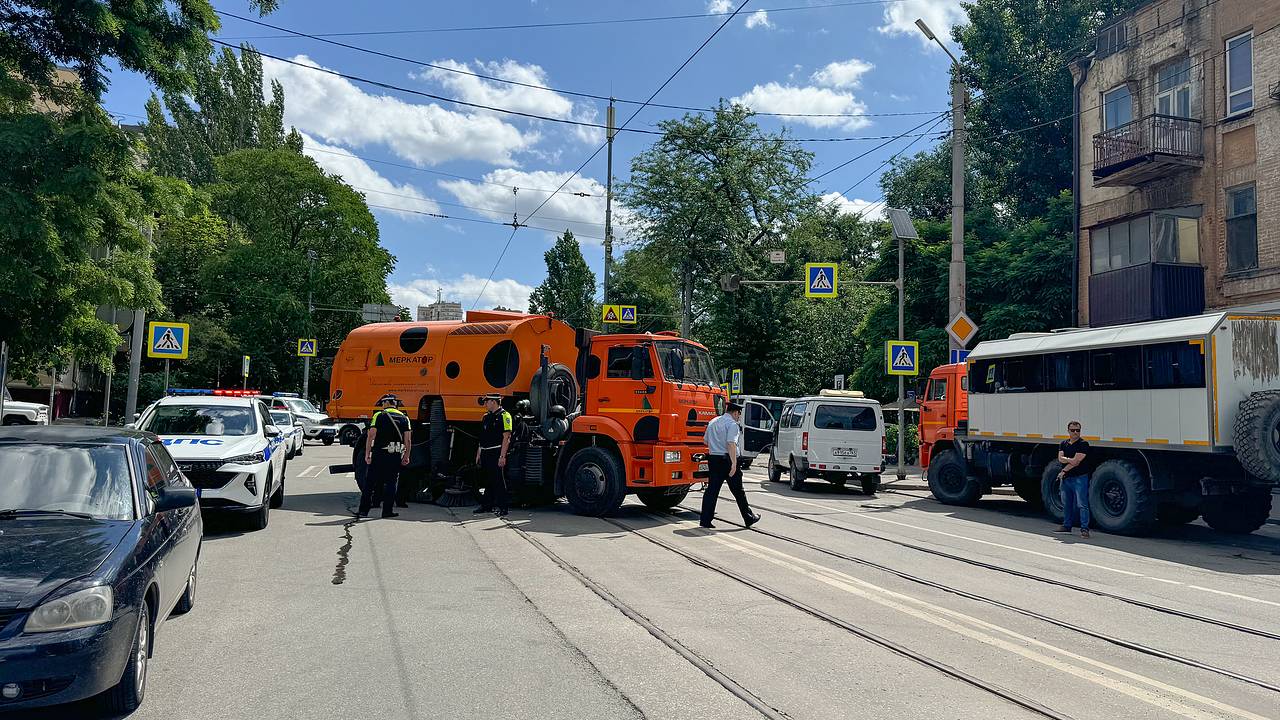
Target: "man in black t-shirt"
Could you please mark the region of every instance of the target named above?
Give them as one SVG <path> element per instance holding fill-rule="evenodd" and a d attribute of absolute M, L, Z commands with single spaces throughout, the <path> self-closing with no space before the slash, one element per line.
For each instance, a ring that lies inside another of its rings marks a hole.
<path fill-rule="evenodd" d="M 381 409 L 372 417 L 364 445 L 365 461 L 368 467 L 366 481 L 363 485 L 358 515 L 365 516 L 370 512 L 375 487 L 381 487 L 382 517 L 386 518 L 399 516 L 393 510 L 396 494 L 396 487 L 401 467 L 409 463 L 411 447 L 411 426 L 408 416 L 398 409 L 399 399 L 395 394 L 386 394 L 379 399 L 378 405 Z"/>
<path fill-rule="evenodd" d="M 480 506 L 473 512 L 479 514 L 494 511 L 500 517 L 508 515 L 508 495 L 505 478 L 505 471 L 513 428 L 513 418 L 501 405 L 501 395 L 492 394 L 479 398 L 479 403 L 484 406 L 486 413 L 482 420 L 476 457 L 476 462 L 483 470 L 485 481 L 484 493 L 480 500 Z"/>
<path fill-rule="evenodd" d="M 1090 444 L 1081 438 L 1081 424 L 1077 421 L 1070 421 L 1068 427 L 1069 439 L 1061 443 L 1057 460 L 1063 465 L 1059 475 L 1063 511 L 1062 526 L 1055 532 L 1071 534 L 1072 526 L 1078 513 L 1082 538 L 1090 538 L 1089 525 L 1090 518 L 1089 501 L 1089 476 L 1088 455 L 1090 451 Z"/>

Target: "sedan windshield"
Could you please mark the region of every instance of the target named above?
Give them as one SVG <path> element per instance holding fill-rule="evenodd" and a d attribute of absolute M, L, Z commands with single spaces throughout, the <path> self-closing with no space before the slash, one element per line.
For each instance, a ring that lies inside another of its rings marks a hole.
<path fill-rule="evenodd" d="M 247 436 L 255 433 L 254 417 L 249 408 L 229 406 L 163 405 L 156 408 L 141 429 L 160 435 L 202 435 L 225 436 Z"/>
<path fill-rule="evenodd" d="M 669 380 L 684 381 L 714 386 L 717 382 L 715 370 L 709 351 L 688 343 L 676 341 L 664 341 L 656 343 L 663 374 Z"/>
<path fill-rule="evenodd" d="M 134 505 L 131 477 L 126 449 L 118 445 L 74 445 L 23 443 L 1 443 L 0 448 L 0 466 L 4 471 L 0 476 L 0 510 L 82 513 L 101 519 L 124 520 L 133 519 Z"/>
<path fill-rule="evenodd" d="M 305 399 L 292 398 L 284 400 L 290 410 L 296 413 L 318 413 L 320 412 L 310 401 Z"/>

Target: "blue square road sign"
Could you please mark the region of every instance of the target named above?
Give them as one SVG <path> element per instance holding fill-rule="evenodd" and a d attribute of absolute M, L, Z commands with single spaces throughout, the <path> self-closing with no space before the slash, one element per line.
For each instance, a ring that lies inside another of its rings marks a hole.
<path fill-rule="evenodd" d="M 891 340 L 886 342 L 886 374 L 891 375 L 913 376 L 919 374 L 918 362 L 919 352 L 919 343 L 914 341 L 901 341 Z"/>

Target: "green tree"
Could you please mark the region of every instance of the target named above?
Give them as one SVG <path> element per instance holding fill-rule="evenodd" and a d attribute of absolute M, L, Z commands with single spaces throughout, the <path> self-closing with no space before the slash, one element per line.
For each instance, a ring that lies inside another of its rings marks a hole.
<path fill-rule="evenodd" d="M 535 313 L 551 313 L 571 324 L 582 327 L 593 327 L 597 326 L 595 297 L 596 278 L 583 257 L 578 242 L 572 233 L 566 230 L 544 254 L 547 276 L 530 296 L 529 311 Z"/>
<path fill-rule="evenodd" d="M 655 262 L 652 258 L 656 253 L 643 247 L 632 247 L 613 263 L 610 292 L 613 300 L 637 306 L 638 322 L 635 329 L 640 332 L 668 330 L 677 327 L 679 323 L 679 299 L 675 289 L 678 283 L 674 274 L 661 263 Z"/>
<path fill-rule="evenodd" d="M 282 86 L 274 80 L 270 83 L 271 98 L 265 99 L 262 58 L 246 44 L 238 56 L 226 47 L 211 61 L 193 64 L 194 83 L 191 92 L 165 92 L 163 105 L 154 94 L 146 103 L 147 121 L 143 127 L 148 165 L 154 172 L 183 179 L 195 184 L 209 183 L 215 179 L 214 158 L 234 151 L 253 148 L 269 149 L 286 146 L 301 153 L 303 140 L 296 130 L 283 128 L 284 95 Z"/>

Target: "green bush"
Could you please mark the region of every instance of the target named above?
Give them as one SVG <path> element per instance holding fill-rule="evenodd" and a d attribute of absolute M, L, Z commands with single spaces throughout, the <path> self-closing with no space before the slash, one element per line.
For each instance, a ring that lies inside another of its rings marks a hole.
<path fill-rule="evenodd" d="M 913 464 L 918 461 L 920 445 L 917 426 L 910 423 L 908 418 L 907 433 L 907 439 L 905 460 L 907 464 Z M 891 455 L 896 453 L 898 441 L 898 427 L 895 421 L 894 423 L 885 425 L 886 437 L 886 452 Z"/>

